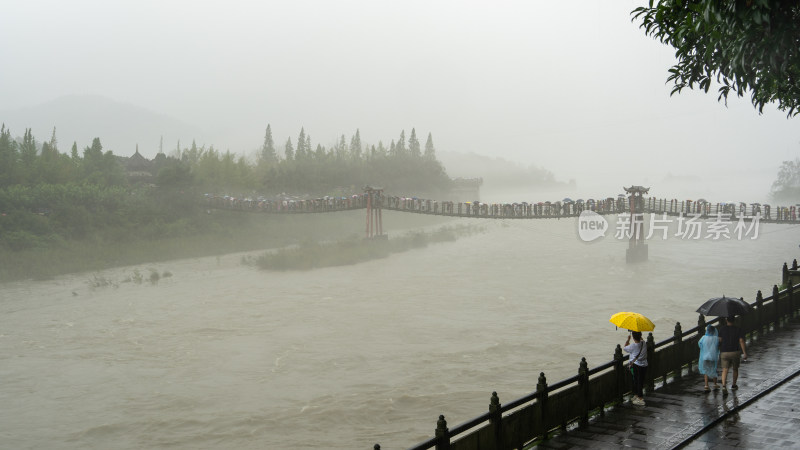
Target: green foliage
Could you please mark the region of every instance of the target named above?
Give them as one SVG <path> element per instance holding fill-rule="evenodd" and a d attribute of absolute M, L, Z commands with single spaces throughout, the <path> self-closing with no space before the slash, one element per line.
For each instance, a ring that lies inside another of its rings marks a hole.
<path fill-rule="evenodd" d="M 271 129 L 271 126 L 268 124 L 266 129 L 264 141 L 260 153 L 260 158 L 263 163 L 270 165 L 274 164 L 278 162 L 278 156 L 276 151 Z"/>
<path fill-rule="evenodd" d="M 632 11 L 634 21 L 639 19 L 646 34 L 675 48 L 678 61 L 669 71 L 668 81 L 674 82 L 673 94 L 687 87 L 692 89 L 696 86 L 707 93 L 713 80 L 721 83 L 718 100 L 727 99 L 731 92 L 740 97 L 750 90 L 752 104 L 761 112 L 767 103 L 777 102 L 779 109 L 791 116 L 800 113 L 800 3 L 795 0 L 770 1 L 766 0 L 662 0 L 655 3 L 651 0 L 648 7 L 639 7 Z"/>
<path fill-rule="evenodd" d="M 71 160 L 76 163 L 80 161 L 80 157 L 78 153 L 77 144 L 76 142 L 73 142 L 73 145 L 71 149 L 70 156 Z"/>
<path fill-rule="evenodd" d="M 80 240 L 90 238 L 117 240 L 127 240 L 145 235 L 152 238 L 177 235 L 192 230 L 186 221 L 202 212 L 193 200 L 193 194 L 189 192 L 182 194 L 167 190 L 129 192 L 124 188 L 69 184 L 59 185 L 13 186 L 0 191 L 0 247 L 16 250 L 56 243 L 66 240 Z"/>
<path fill-rule="evenodd" d="M 777 201 L 789 201 L 793 203 L 800 203 L 800 157 L 792 161 L 784 161 L 781 165 L 777 177 L 772 186 L 771 196 Z"/>
<path fill-rule="evenodd" d="M 344 161 L 348 159 L 349 155 L 349 149 L 346 143 L 345 135 L 341 135 L 338 143 L 335 147 L 334 152 L 335 157 L 337 161 Z"/>
<path fill-rule="evenodd" d="M 357 128 L 355 135 L 351 138 L 350 147 L 350 153 L 353 159 L 358 160 L 362 158 L 362 145 L 360 136 L 360 132 Z"/>
<path fill-rule="evenodd" d="M 424 155 L 425 160 L 432 161 L 436 160 L 435 152 L 435 148 L 433 142 L 431 133 L 429 133 L 426 141 Z"/>
<path fill-rule="evenodd" d="M 291 140 L 291 138 L 288 138 L 284 148 L 284 152 L 286 160 L 290 161 L 294 159 L 294 149 Z"/>
<path fill-rule="evenodd" d="M 16 230 L 4 233 L 3 240 L 4 245 L 10 250 L 15 251 L 38 247 L 44 247 L 47 241 L 42 237 L 26 231 L 20 230 Z"/>
<path fill-rule="evenodd" d="M 13 252 L 5 244 L 0 244 L 0 282 L 23 279 L 47 279 L 59 274 L 102 270 L 109 267 L 128 266 L 182 258 L 190 258 L 283 247 L 306 240 L 331 241 L 363 228 L 363 211 L 354 211 L 332 214 L 269 216 L 253 214 L 208 213 L 195 207 L 194 194 L 182 194 L 177 191 L 169 195 L 151 196 L 141 192 L 132 192 L 128 200 L 139 205 L 137 210 L 119 214 L 122 218 L 143 216 L 132 224 L 121 223 L 115 226 L 106 225 L 95 227 L 93 235 L 83 239 L 63 239 L 50 235 L 38 236 L 38 243 L 46 246 L 32 246 Z M 436 216 L 409 214 L 396 214 L 391 216 L 391 223 L 401 229 L 445 224 L 449 219 Z M 156 208 L 151 204 L 156 200 L 163 205 Z M 160 234 L 161 230 L 171 235 L 168 239 Z M 164 272 L 162 279 L 172 275 Z M 177 209 L 173 216 L 167 213 Z M 6 233 L 0 229 L 0 237 Z M 46 215 L 41 219 L 50 220 Z M 180 215 L 183 220 L 175 220 Z"/>
<path fill-rule="evenodd" d="M 33 169 L 33 168 L 37 155 L 37 148 L 35 139 L 33 136 L 30 128 L 25 130 L 23 139 L 20 145 L 20 161 L 28 176 Z"/>
<path fill-rule="evenodd" d="M 286 159 L 270 156 L 274 150 L 271 129 L 268 125 L 264 144 L 255 164 L 250 164 L 247 159 L 229 151 L 221 152 L 212 147 L 199 146 L 193 141 L 190 148 L 182 149 L 179 142 L 174 155 L 169 157 L 160 152 L 153 161 L 154 180 L 160 188 L 214 192 L 257 192 L 268 195 L 286 192 L 314 195 L 347 195 L 357 192 L 366 184 L 378 184 L 389 190 L 409 195 L 434 196 L 445 192 L 449 187 L 450 181 L 440 163 L 436 159 L 430 133 L 422 155 L 415 132 L 412 128 L 408 150 L 405 143 L 405 132 L 401 131 L 398 143 L 389 153 L 381 142 L 365 151 L 358 129 L 348 145 L 345 135 L 341 136 L 330 150 L 319 144 L 312 152 L 310 135 L 301 128 L 296 150 L 290 138 L 286 142 Z M 55 130 L 50 140 L 39 145 L 29 128 L 20 142 L 13 140 L 4 125 L 0 129 L 0 189 L 13 186 L 60 185 L 86 184 L 104 187 L 129 187 L 124 169 L 119 159 L 110 151 L 105 151 L 99 138 L 94 138 L 91 146 L 85 147 L 81 156 L 74 142 L 69 156 L 58 152 Z"/>
<path fill-rule="evenodd" d="M 408 151 L 406 147 L 405 138 L 405 132 L 403 129 L 395 146 L 395 154 L 401 157 L 405 156 Z"/>
<path fill-rule="evenodd" d="M 51 139 L 39 145 L 29 128 L 25 130 L 23 138 L 18 142 L 11 139 L 10 131 L 3 126 L 0 129 L 0 188 L 19 185 L 86 183 L 108 186 L 124 186 L 126 182 L 124 170 L 111 151 L 103 153 L 99 138 L 95 138 L 92 145 L 84 150 L 84 159 L 78 155 L 77 145 L 73 144 L 71 156 L 59 153 L 54 129 Z"/>
<path fill-rule="evenodd" d="M 393 152 L 387 152 L 381 141 L 365 153 L 358 129 L 348 145 L 346 138 L 343 134 L 329 152 L 319 144 L 314 152 L 310 150 L 309 137 L 303 128 L 300 133 L 296 152 L 291 145 L 291 138 L 287 142 L 287 154 L 291 156 L 274 165 L 258 164 L 255 168 L 256 173 L 247 179 L 252 180 L 246 187 L 253 190 L 270 193 L 291 192 L 314 195 L 347 195 L 359 191 L 363 185 L 378 184 L 390 191 L 419 196 L 435 196 L 445 194 L 451 182 L 440 162 L 436 160 L 430 133 L 425 154 L 421 154 L 414 129 L 409 150 L 404 150 L 405 133 L 401 131 L 400 142 Z"/>
<path fill-rule="evenodd" d="M 0 127 L 0 187 L 15 184 L 17 181 L 17 171 L 16 167 L 19 159 L 17 144 L 11 137 L 10 130 L 8 130 L 3 123 Z"/>
<path fill-rule="evenodd" d="M 79 153 L 77 143 L 72 144 L 69 155 L 60 153 L 54 129 L 51 139 L 39 144 L 29 128 L 19 140 L 12 139 L 10 130 L 0 124 L 0 256 L 0 281 L 25 277 L 45 278 L 64 272 L 95 269 L 114 265 L 208 253 L 252 249 L 253 239 L 238 236 L 243 216 L 207 214 L 196 202 L 203 192 L 242 194 L 258 193 L 268 195 L 284 192 L 314 195 L 349 195 L 360 191 L 364 185 L 379 183 L 389 191 L 412 195 L 436 197 L 448 189 L 450 181 L 441 165 L 432 155 L 412 156 L 411 152 L 389 155 L 382 142 L 370 148 L 363 146 L 358 129 L 348 145 L 344 134 L 329 150 L 320 144 L 311 152 L 310 135 L 301 130 L 302 154 L 296 158 L 288 140 L 289 158 L 266 161 L 261 157 L 252 165 L 244 157 L 192 143 L 191 147 L 182 149 L 179 142 L 171 157 L 160 152 L 152 162 L 157 188 L 128 183 L 120 159 L 104 149 L 99 137 Z M 292 233 L 315 235 L 316 230 L 294 223 Z M 215 236 L 207 241 L 193 241 L 189 248 L 173 246 L 199 236 Z M 273 144 L 269 126 L 263 149 L 269 151 Z M 413 129 L 411 144 L 417 135 Z M 264 235 L 259 242 L 268 242 Z M 151 274 L 151 282 L 158 280 Z"/>
<path fill-rule="evenodd" d="M 175 188 L 187 187 L 192 184 L 193 178 L 190 166 L 186 162 L 172 158 L 163 162 L 158 170 L 156 178 L 156 183 L 160 186 Z"/>
<path fill-rule="evenodd" d="M 420 144 L 418 139 L 414 128 L 412 128 L 411 134 L 409 138 L 409 150 L 411 157 L 418 158 L 422 156 Z"/>
<path fill-rule="evenodd" d="M 308 156 L 309 151 L 307 151 L 306 136 L 304 128 L 301 128 L 300 134 L 299 134 L 297 142 L 297 146 L 295 154 L 295 158 L 299 161 L 306 159 Z"/>

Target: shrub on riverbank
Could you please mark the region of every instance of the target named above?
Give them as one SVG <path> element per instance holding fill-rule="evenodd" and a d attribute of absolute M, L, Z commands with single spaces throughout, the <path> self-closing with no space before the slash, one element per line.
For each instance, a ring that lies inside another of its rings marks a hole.
<path fill-rule="evenodd" d="M 129 241 L 144 237 L 162 237 L 203 231 L 195 227 L 203 223 L 195 220 L 203 211 L 192 194 L 165 190 L 141 189 L 129 191 L 119 187 L 104 187 L 93 185 L 42 185 L 31 186 L 13 186 L 0 190 L 0 247 L 13 251 L 38 248 L 54 248 L 68 240 L 90 239 L 112 242 Z"/>

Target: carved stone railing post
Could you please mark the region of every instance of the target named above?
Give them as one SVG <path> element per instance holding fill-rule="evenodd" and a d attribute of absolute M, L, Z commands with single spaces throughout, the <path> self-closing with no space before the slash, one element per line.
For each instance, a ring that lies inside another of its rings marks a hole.
<path fill-rule="evenodd" d="M 506 447 L 503 442 L 502 427 L 502 422 L 501 405 L 496 391 L 493 392 L 490 400 L 489 411 L 491 416 L 490 423 L 493 427 L 496 448 L 501 449 Z"/>
<path fill-rule="evenodd" d="M 659 356 L 655 354 L 655 344 L 654 337 L 651 331 L 648 335 L 646 342 L 647 348 L 647 356 L 649 362 L 654 356 L 657 360 Z M 654 371 L 650 370 L 646 372 L 647 374 L 645 382 L 646 382 L 647 392 L 650 393 L 654 391 L 654 381 L 655 377 L 653 372 Z"/>
<path fill-rule="evenodd" d="M 627 373 L 623 363 L 623 353 L 620 344 L 617 344 L 613 358 L 616 377 L 616 401 L 621 404 L 623 401 L 623 397 L 625 389 Z"/>
<path fill-rule="evenodd" d="M 784 263 L 782 267 L 782 285 L 787 285 L 789 281 L 789 275 L 787 263 Z"/>
<path fill-rule="evenodd" d="M 682 377 L 682 371 L 684 347 L 682 340 L 682 330 L 680 322 L 677 322 L 674 329 L 673 358 L 669 365 L 675 368 L 675 380 L 680 380 Z M 666 385 L 666 376 L 663 381 Z M 690 368 L 691 364 L 689 364 Z"/>
<path fill-rule="evenodd" d="M 538 414 L 536 415 L 537 427 L 541 430 L 543 439 L 548 439 L 548 428 L 546 419 L 548 416 L 548 388 L 545 375 L 542 371 L 538 377 L 538 381 L 536 387 L 536 391 L 538 394 Z"/>
<path fill-rule="evenodd" d="M 578 377 L 579 390 L 582 406 L 581 405 L 580 427 L 588 426 L 590 392 L 588 370 L 588 364 L 584 356 L 582 358 L 579 366 Z"/>
<path fill-rule="evenodd" d="M 435 450 L 450 450 L 449 430 L 444 415 L 440 415 L 437 422 L 437 426 L 435 430 L 436 443 Z"/>

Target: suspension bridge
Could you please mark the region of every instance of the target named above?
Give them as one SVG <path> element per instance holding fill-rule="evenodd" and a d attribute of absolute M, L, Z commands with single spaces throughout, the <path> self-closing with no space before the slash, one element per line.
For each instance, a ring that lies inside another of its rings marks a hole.
<path fill-rule="evenodd" d="M 367 237 L 382 233 L 382 210 L 453 217 L 493 219 L 556 219 L 580 216 L 585 211 L 592 211 L 601 215 L 626 214 L 661 214 L 669 216 L 693 216 L 704 218 L 721 216 L 733 220 L 758 218 L 761 222 L 784 223 L 798 223 L 798 205 L 772 206 L 768 204 L 737 202 L 711 202 L 701 198 L 692 200 L 646 197 L 650 189 L 639 186 L 624 188 L 628 195 L 620 194 L 616 197 L 608 197 L 573 200 L 569 198 L 552 201 L 525 201 L 508 203 L 462 202 L 390 195 L 386 195 L 381 188 L 366 186 L 363 193 L 337 197 L 330 196 L 308 199 L 272 198 L 206 194 L 204 199 L 206 207 L 275 214 L 295 214 L 324 213 L 363 209 L 367 210 Z"/>

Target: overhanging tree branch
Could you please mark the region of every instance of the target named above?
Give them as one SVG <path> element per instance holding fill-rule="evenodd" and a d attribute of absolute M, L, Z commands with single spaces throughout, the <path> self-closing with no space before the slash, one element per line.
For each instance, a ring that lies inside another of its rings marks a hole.
<path fill-rule="evenodd" d="M 741 97 L 749 90 L 752 104 L 761 113 L 766 104 L 774 103 L 790 117 L 800 114 L 800 2 L 793 0 L 663 0 L 656 2 L 650 0 L 649 6 L 636 8 L 631 12 L 634 22 L 638 21 L 645 34 L 675 48 L 678 62 L 670 69 L 667 81 L 674 84 L 671 94 L 680 93 L 683 88 L 698 88 L 708 92 L 713 79 L 720 84 L 718 100 L 726 100 L 732 92 Z"/>

